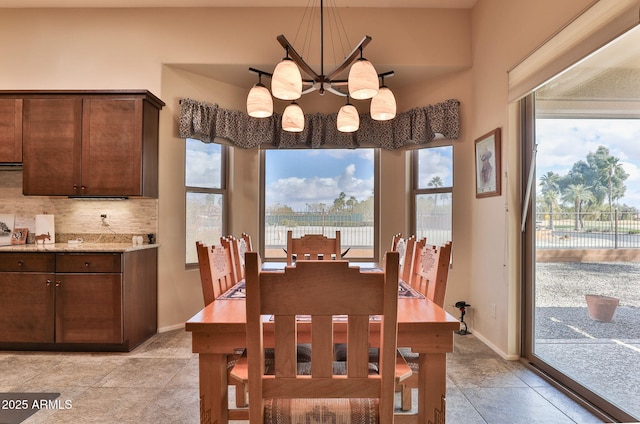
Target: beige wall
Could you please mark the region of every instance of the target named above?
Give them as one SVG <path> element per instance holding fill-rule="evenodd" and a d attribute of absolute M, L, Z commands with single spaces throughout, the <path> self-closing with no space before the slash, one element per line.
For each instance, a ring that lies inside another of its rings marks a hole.
<path fill-rule="evenodd" d="M 390 65 L 398 72 L 415 72 L 415 65 L 430 64 L 436 71 L 411 87 L 395 89 L 400 111 L 453 98 L 461 100 L 462 126 L 461 139 L 454 142 L 454 265 L 450 273 L 446 304 L 448 311 L 457 316 L 459 311 L 449 305 L 463 299 L 472 304 L 468 317 L 474 332 L 505 357 L 518 355 L 518 296 L 519 148 L 507 101 L 507 70 L 581 11 L 591 0 L 554 1 L 500 0 L 479 0 L 473 11 L 412 9 L 345 9 L 344 15 L 353 41 L 368 33 L 374 38 L 366 53 L 372 62 Z M 0 51 L 4 52 L 0 75 L 0 89 L 148 89 L 168 103 L 161 113 L 160 134 L 160 197 L 158 201 L 159 281 L 159 324 L 162 330 L 179 326 L 202 306 L 198 272 L 183 269 L 184 246 L 183 141 L 177 137 L 178 100 L 184 97 L 216 103 L 225 108 L 243 109 L 247 87 L 235 87 L 168 65 L 203 64 L 271 67 L 283 54 L 274 38 L 278 33 L 294 34 L 300 14 L 288 9 L 228 9 L 3 9 L 0 15 Z M 381 249 L 385 248 L 392 234 L 408 229 L 407 161 L 405 152 L 381 152 Z M 258 234 L 258 150 L 235 149 L 232 156 L 230 231 Z M 503 127 L 504 159 L 503 196 L 485 199 L 474 199 L 474 139 L 496 127 Z M 490 317 L 490 304 L 497 304 L 496 319 Z"/>
<path fill-rule="evenodd" d="M 479 0 L 472 14 L 472 35 L 473 53 L 471 123 L 468 134 L 466 154 L 473 155 L 473 140 L 497 127 L 502 127 L 503 140 L 502 175 L 503 196 L 472 200 L 470 231 L 471 254 L 469 264 L 470 273 L 468 296 L 472 305 L 471 323 L 475 333 L 504 356 L 514 358 L 518 357 L 520 314 L 519 302 L 520 272 L 519 268 L 520 242 L 520 156 L 518 132 L 507 101 L 507 71 L 592 3 L 592 0 L 555 1 L 551 0 L 530 1 L 526 0 Z M 467 173 L 465 183 L 472 187 L 475 183 L 473 173 Z M 491 318 L 491 304 L 496 304 L 496 316 Z"/>

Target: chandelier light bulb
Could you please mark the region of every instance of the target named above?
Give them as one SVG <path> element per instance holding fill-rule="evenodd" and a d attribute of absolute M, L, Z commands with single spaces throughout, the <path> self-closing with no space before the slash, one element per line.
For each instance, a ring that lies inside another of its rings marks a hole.
<path fill-rule="evenodd" d="M 257 118 L 263 118 L 270 117 L 273 113 L 273 100 L 269 91 L 263 84 L 259 83 L 253 86 L 247 97 L 247 112 L 249 116 Z"/>
<path fill-rule="evenodd" d="M 304 114 L 301 108 L 297 103 L 293 102 L 285 108 L 282 117 L 282 130 L 289 132 L 302 132 L 304 129 Z"/>
<path fill-rule="evenodd" d="M 350 97 L 356 99 L 369 99 L 374 97 L 378 93 L 379 85 L 378 75 L 373 65 L 365 59 L 358 59 L 350 68 L 348 79 L 348 88 Z"/>
<path fill-rule="evenodd" d="M 338 113 L 337 120 L 337 129 L 341 132 L 345 132 L 347 133 L 357 131 L 359 128 L 359 115 L 357 109 L 351 104 L 347 103 L 346 105 L 342 106 Z"/>
<path fill-rule="evenodd" d="M 289 58 L 285 58 L 277 65 L 273 73 L 271 84 L 271 91 L 274 97 L 283 100 L 295 100 L 301 97 L 302 93 L 302 77 L 298 66 Z"/>
<path fill-rule="evenodd" d="M 390 89 L 383 85 L 379 90 L 377 95 L 371 100 L 370 109 L 370 114 L 372 119 L 381 121 L 393 119 L 396 115 L 396 102 L 395 97 Z"/>

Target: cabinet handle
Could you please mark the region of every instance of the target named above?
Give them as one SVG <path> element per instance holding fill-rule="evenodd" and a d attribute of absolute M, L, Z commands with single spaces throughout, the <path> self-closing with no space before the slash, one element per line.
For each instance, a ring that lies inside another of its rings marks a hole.
<path fill-rule="evenodd" d="M 86 186 L 82 185 L 81 187 L 81 191 L 84 193 L 86 189 Z"/>
<path fill-rule="evenodd" d="M 46 281 L 46 286 L 50 286 L 51 285 L 51 281 L 52 280 L 48 279 Z"/>
<path fill-rule="evenodd" d="M 88 268 L 89 267 L 91 263 L 87 261 L 87 263 L 86 261 L 84 265 L 86 265 L 84 266 Z"/>
<path fill-rule="evenodd" d="M 74 193 L 77 193 L 78 189 L 78 187 L 75 183 L 73 186 L 73 189 Z"/>
<path fill-rule="evenodd" d="M 56 281 L 55 286 L 58 287 L 61 285 L 61 281 Z"/>
<path fill-rule="evenodd" d="M 22 267 L 24 265 L 23 261 L 18 261 L 18 266 Z"/>

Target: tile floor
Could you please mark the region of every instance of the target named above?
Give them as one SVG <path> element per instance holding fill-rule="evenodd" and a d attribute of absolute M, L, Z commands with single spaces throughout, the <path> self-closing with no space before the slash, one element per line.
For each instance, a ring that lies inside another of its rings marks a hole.
<path fill-rule="evenodd" d="M 191 353 L 190 333 L 180 330 L 157 334 L 131 353 L 60 353 L 0 352 L 0 392 L 60 392 L 61 405 L 70 400 L 68 409 L 42 409 L 29 418 L 24 423 L 137 423 L 186 424 L 199 422 L 197 355 Z M 518 362 L 506 362 L 472 335 L 456 336 L 455 353 L 448 355 L 447 422 L 456 424 L 543 423 L 597 423 L 601 421 L 545 382 Z"/>

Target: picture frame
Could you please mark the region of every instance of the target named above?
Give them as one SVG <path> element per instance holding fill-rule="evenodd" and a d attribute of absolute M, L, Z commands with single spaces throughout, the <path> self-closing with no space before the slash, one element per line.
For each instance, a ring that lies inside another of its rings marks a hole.
<path fill-rule="evenodd" d="M 13 245 L 17 245 L 26 244 L 27 238 L 29 232 L 28 228 L 14 228 L 11 238 L 11 244 Z"/>
<path fill-rule="evenodd" d="M 12 237 L 11 236 L 13 231 L 15 216 L 12 214 L 0 214 L 0 245 L 10 245 Z"/>
<path fill-rule="evenodd" d="M 476 198 L 482 198 L 502 195 L 501 194 L 501 128 L 496 128 L 475 140 L 475 156 L 476 178 Z"/>

